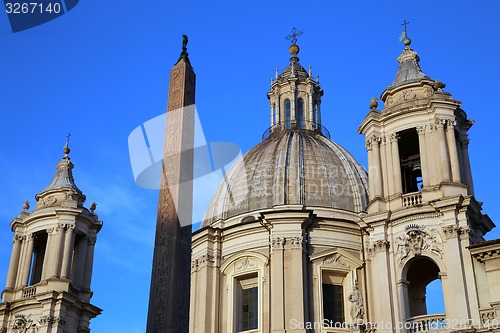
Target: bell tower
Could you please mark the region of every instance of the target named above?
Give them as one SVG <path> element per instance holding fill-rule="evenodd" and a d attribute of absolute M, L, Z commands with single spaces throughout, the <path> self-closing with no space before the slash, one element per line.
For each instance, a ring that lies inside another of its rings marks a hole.
<path fill-rule="evenodd" d="M 397 58 L 399 65 L 395 79 L 381 95 L 382 109 L 377 109 L 378 101 L 375 97 L 369 105 L 370 110 L 358 130 L 364 136 L 368 155 L 369 177 L 369 203 L 365 213 L 360 214 L 360 225 L 363 231 L 364 252 L 368 281 L 368 321 L 375 322 L 404 323 L 408 326 L 397 330 L 401 332 L 406 328 L 414 332 L 424 330 L 431 324 L 441 330 L 443 323 L 464 320 L 469 320 L 468 329 L 480 322 L 480 308 L 489 308 L 487 292 L 481 291 L 479 286 L 483 284 L 484 270 L 472 257 L 469 247 L 484 241 L 483 236 L 495 226 L 487 215 L 481 213 L 481 203 L 475 200 L 468 151 L 468 131 L 473 123 L 461 107 L 461 103 L 444 90 L 445 84 L 424 74 L 419 64 L 420 58 L 412 48 L 405 29 L 403 53 Z M 433 294 L 427 290 L 432 281 L 443 290 Z M 429 305 L 442 300 L 443 309 L 436 313 Z"/>
<path fill-rule="evenodd" d="M 377 110 L 378 102 L 376 98 L 371 101 L 369 113 L 359 128 L 359 132 L 365 135 L 369 161 L 370 181 L 370 196 L 371 204 L 368 210 L 392 210 L 455 195 L 472 196 L 474 192 L 468 153 L 468 131 L 474 122 L 468 119 L 466 113 L 460 108 L 461 102 L 453 99 L 451 94 L 443 90 L 446 85 L 439 80 L 433 80 L 423 73 L 419 65 L 419 56 L 410 46 L 410 38 L 404 40 L 405 48 L 398 58 L 399 66 L 395 79 L 382 94 L 383 110 Z"/>
<path fill-rule="evenodd" d="M 11 222 L 11 228 L 14 234 L 12 251 L 5 290 L 2 293 L 2 303 L 0 303 L 0 332 L 75 333 L 90 332 L 89 321 L 103 311 L 89 302 L 92 296 L 91 283 L 95 243 L 97 234 L 103 226 L 95 212 L 96 204 L 92 203 L 89 208 L 83 207 L 86 197 L 74 182 L 72 171 L 74 166 L 69 157 L 70 150 L 67 143 L 64 149 L 65 155 L 56 167 L 56 173 L 49 185 L 36 196 L 36 208 L 29 213 L 30 206 L 27 200 L 23 207 L 23 211 Z"/>

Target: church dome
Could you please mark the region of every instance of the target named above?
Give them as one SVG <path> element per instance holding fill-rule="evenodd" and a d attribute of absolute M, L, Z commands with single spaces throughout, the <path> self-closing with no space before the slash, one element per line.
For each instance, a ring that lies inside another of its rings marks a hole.
<path fill-rule="evenodd" d="M 343 147 L 331 141 L 324 135 L 328 133 L 321 124 L 321 99 L 324 93 L 318 80 L 313 78 L 311 66 L 307 73 L 301 65 L 297 56 L 299 49 L 295 42 L 300 33 L 294 29 L 291 38 L 292 44 L 289 50 L 291 56 L 289 65 L 279 74 L 278 69 L 267 96 L 271 107 L 270 127 L 266 132 L 267 137 L 240 158 L 227 173 L 218 188 L 205 214 L 203 226 L 210 225 L 220 220 L 225 220 L 243 214 L 247 214 L 281 205 L 293 205 L 338 209 L 357 213 L 363 211 L 367 205 L 368 197 L 368 180 L 366 171 Z"/>
<path fill-rule="evenodd" d="M 322 207 L 338 209 L 354 212 L 361 212 L 367 205 L 368 194 L 367 185 L 368 181 L 365 169 L 341 146 L 316 132 L 303 130 L 288 130 L 272 135 L 243 155 L 232 167 L 227 174 L 224 181 L 220 184 L 205 214 L 203 226 L 209 225 L 220 219 L 226 219 L 245 213 L 271 208 L 277 205 L 302 205 L 306 207 Z"/>

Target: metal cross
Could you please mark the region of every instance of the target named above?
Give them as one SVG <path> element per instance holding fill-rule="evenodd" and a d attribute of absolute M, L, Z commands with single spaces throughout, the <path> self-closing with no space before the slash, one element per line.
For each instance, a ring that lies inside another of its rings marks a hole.
<path fill-rule="evenodd" d="M 411 22 L 407 22 L 405 19 L 402 25 L 401 23 L 401 26 L 404 26 L 405 36 L 406 38 L 407 34 L 407 25 Z"/>
<path fill-rule="evenodd" d="M 66 144 L 69 145 L 70 137 L 71 137 L 71 133 L 68 133 L 67 137 L 67 141 Z"/>
<path fill-rule="evenodd" d="M 294 26 L 291 31 L 293 32 L 291 34 L 286 36 L 286 39 L 289 40 L 294 44 L 297 42 L 297 37 L 302 35 L 303 32 L 301 31 L 297 31 L 297 30 Z"/>

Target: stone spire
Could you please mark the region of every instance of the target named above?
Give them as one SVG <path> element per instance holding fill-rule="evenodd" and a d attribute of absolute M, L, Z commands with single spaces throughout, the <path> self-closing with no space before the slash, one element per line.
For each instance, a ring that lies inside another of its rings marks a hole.
<path fill-rule="evenodd" d="M 147 328 L 146 333 L 187 333 L 189 328 L 189 311 L 191 264 L 191 241 L 193 158 L 194 130 L 195 75 L 189 60 L 187 50 L 188 37 L 183 34 L 183 45 L 180 57 L 170 72 L 170 82 L 167 112 L 167 124 L 162 167 L 162 171 L 155 240 Z"/>

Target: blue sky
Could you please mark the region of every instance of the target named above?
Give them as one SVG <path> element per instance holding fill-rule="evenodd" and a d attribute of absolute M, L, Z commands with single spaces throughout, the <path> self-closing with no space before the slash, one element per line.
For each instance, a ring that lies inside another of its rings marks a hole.
<path fill-rule="evenodd" d="M 463 103 L 463 108 L 476 123 L 469 132 L 471 141 L 469 146 L 477 200 L 484 201 L 484 212 L 499 224 L 500 214 L 495 188 L 500 189 L 499 156 L 496 152 L 499 76 L 500 4 L 494 0 L 477 2 L 463 1 L 316 1 L 311 3 L 290 0 L 284 1 L 112 1 L 82 0 L 72 11 L 53 21 L 25 32 L 11 33 L 6 13 L 0 13 L 0 44 L 2 48 L 0 71 L 0 107 L 2 118 L 0 134 L 0 288 L 4 287 L 11 247 L 10 221 L 21 211 L 24 201 L 28 199 L 34 208 L 34 195 L 47 186 L 61 157 L 66 134 L 71 131 L 71 154 L 76 182 L 90 202 L 95 201 L 104 226 L 97 240 L 93 284 L 93 303 L 105 309 L 103 315 L 91 321 L 92 332 L 144 332 L 148 299 L 158 192 L 135 186 L 128 154 L 127 137 L 135 127 L 165 111 L 170 67 L 177 61 L 181 46 L 181 34 L 188 34 L 190 58 L 197 75 L 197 107 L 207 140 L 235 142 L 245 151 L 258 143 L 269 124 L 269 108 L 266 94 L 276 66 L 281 70 L 288 64 L 288 41 L 284 39 L 294 25 L 305 33 L 299 38 L 301 65 L 312 65 L 314 75 L 318 74 L 325 93 L 322 105 L 322 121 L 332 134 L 332 139 L 343 145 L 365 166 L 367 158 L 362 136 L 355 132 L 367 112 L 371 98 L 380 94 L 394 79 L 397 67 L 396 59 L 404 46 L 398 41 L 403 19 L 411 22 L 408 28 L 413 47 L 420 55 L 422 69 L 426 74 L 447 84 L 446 90 Z M 124 308 L 133 305 L 136 315 L 124 317 Z M 500 237 L 497 229 L 488 238 Z"/>

